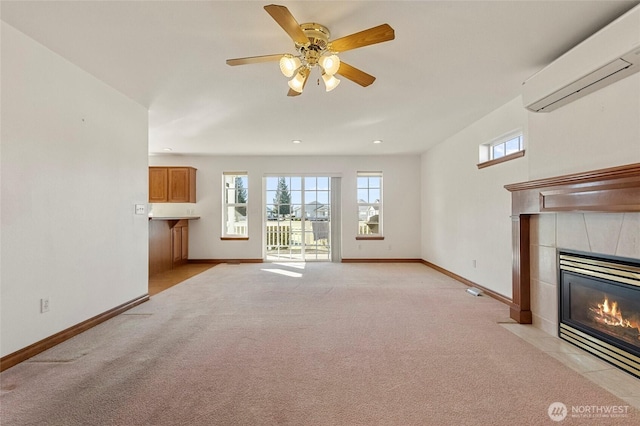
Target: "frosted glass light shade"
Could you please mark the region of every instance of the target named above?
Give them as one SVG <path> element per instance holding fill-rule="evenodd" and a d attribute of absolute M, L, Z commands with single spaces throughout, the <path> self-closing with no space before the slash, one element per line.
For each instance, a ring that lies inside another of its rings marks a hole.
<path fill-rule="evenodd" d="M 305 80 L 303 73 L 299 72 L 288 82 L 289 87 L 293 90 L 299 93 L 302 93 Z"/>
<path fill-rule="evenodd" d="M 334 55 L 322 56 L 319 61 L 319 62 L 322 67 L 326 73 L 330 75 L 334 75 L 338 70 L 340 66 L 340 60 L 337 55 L 333 54 Z"/>
<path fill-rule="evenodd" d="M 292 77 L 297 69 L 301 66 L 301 62 L 298 58 L 291 55 L 287 54 L 283 55 L 279 62 L 281 72 L 287 77 Z"/>
<path fill-rule="evenodd" d="M 322 76 L 323 80 L 325 84 L 326 90 L 328 92 L 336 88 L 340 82 L 340 80 L 331 75 L 324 73 Z"/>

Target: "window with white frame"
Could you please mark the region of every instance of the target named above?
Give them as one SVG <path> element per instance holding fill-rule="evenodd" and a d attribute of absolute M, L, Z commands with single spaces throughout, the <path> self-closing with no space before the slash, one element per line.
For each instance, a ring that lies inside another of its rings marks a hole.
<path fill-rule="evenodd" d="M 519 157 L 524 155 L 524 142 L 522 129 L 516 131 L 510 132 L 487 143 L 480 145 L 479 152 L 479 168 L 496 163 Z"/>
<path fill-rule="evenodd" d="M 517 152 L 522 150 L 522 134 L 512 137 L 505 141 L 501 141 L 496 143 L 491 144 L 490 151 L 490 159 L 497 159 Z"/>
<path fill-rule="evenodd" d="M 382 172 L 357 172 L 357 195 L 358 217 L 358 229 L 357 236 L 362 237 L 378 237 L 382 235 Z"/>
<path fill-rule="evenodd" d="M 248 237 L 248 218 L 247 214 L 248 200 L 248 174 L 245 172 L 223 172 L 223 237 Z"/>

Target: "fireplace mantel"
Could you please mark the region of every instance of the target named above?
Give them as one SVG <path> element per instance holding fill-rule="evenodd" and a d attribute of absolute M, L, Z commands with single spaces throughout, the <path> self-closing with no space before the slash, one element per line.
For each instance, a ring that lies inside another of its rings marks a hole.
<path fill-rule="evenodd" d="M 530 306 L 530 216 L 535 214 L 561 212 L 640 212 L 640 162 L 623 166 L 505 185 L 506 189 L 512 193 L 512 245 L 513 255 L 512 278 L 512 301 L 510 311 L 510 317 L 520 323 L 529 324 L 533 321 Z"/>

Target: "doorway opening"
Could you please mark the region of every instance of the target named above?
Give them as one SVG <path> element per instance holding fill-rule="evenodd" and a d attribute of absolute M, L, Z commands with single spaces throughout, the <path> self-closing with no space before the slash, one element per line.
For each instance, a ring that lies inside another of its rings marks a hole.
<path fill-rule="evenodd" d="M 266 191 L 265 252 L 267 261 L 332 261 L 332 205 L 331 176 L 275 176 L 265 178 L 265 185 Z"/>

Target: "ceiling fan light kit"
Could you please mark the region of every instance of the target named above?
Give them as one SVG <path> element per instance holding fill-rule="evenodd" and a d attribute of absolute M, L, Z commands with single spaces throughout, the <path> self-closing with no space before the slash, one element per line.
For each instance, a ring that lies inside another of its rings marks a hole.
<path fill-rule="evenodd" d="M 337 87 L 341 81 L 335 77 L 336 73 L 364 87 L 373 83 L 376 78 L 341 61 L 337 54 L 344 51 L 395 39 L 394 31 L 387 23 L 329 42 L 330 32 L 325 26 L 315 23 L 307 23 L 299 24 L 285 6 L 275 5 L 270 5 L 263 7 L 280 26 L 284 29 L 294 42 L 297 55 L 288 54 L 290 53 L 232 59 L 225 61 L 231 66 L 272 61 L 279 61 L 280 70 L 284 76 L 291 79 L 288 83 L 290 88 L 288 96 L 296 96 L 302 93 L 311 71 L 315 67 L 319 68 L 327 92 L 331 91 Z"/>
<path fill-rule="evenodd" d="M 339 79 L 335 78 L 335 76 L 329 74 L 325 72 L 325 73 L 322 74 L 322 78 L 325 84 L 326 91 L 328 92 L 334 89 L 339 85 L 340 81 Z"/>
<path fill-rule="evenodd" d="M 323 68 L 325 73 L 332 76 L 338 71 L 340 64 L 340 60 L 337 55 L 333 54 L 328 55 L 326 54 L 320 57 L 319 65 Z"/>
<path fill-rule="evenodd" d="M 280 60 L 280 69 L 284 76 L 289 78 L 293 76 L 296 71 L 301 65 L 300 59 L 290 54 L 284 54 Z"/>
<path fill-rule="evenodd" d="M 291 89 L 294 90 L 299 93 L 302 93 L 304 84 L 305 82 L 305 77 L 302 69 L 296 73 L 295 77 L 290 80 L 288 84 Z"/>

